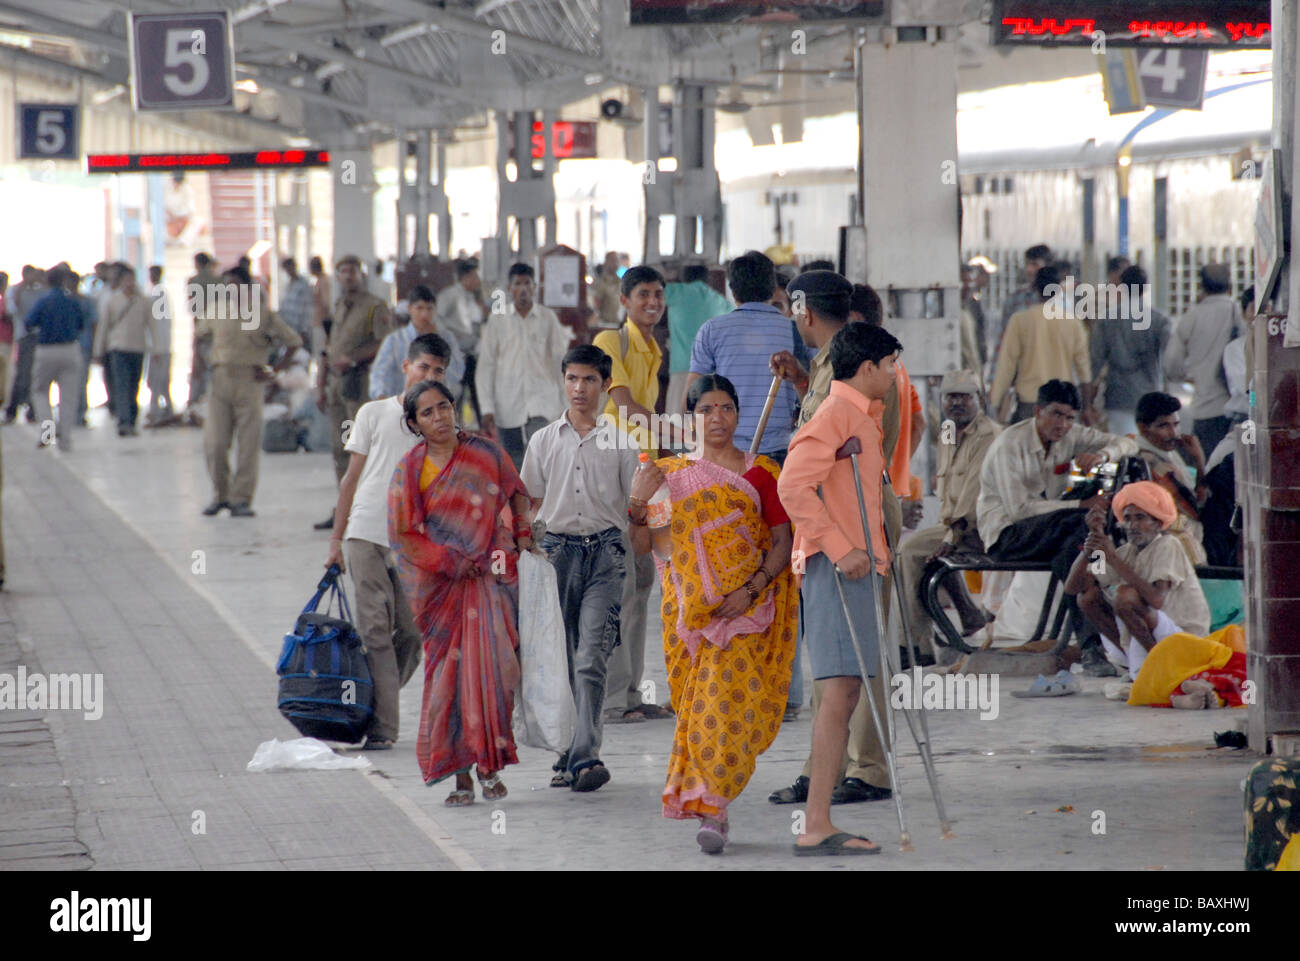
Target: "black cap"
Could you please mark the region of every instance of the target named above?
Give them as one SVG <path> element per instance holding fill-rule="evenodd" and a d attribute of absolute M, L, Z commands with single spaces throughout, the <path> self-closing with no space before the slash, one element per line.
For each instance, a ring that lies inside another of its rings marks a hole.
<path fill-rule="evenodd" d="M 795 294 L 802 293 L 805 303 L 816 312 L 838 319 L 847 319 L 854 285 L 836 271 L 826 270 L 812 270 L 801 273 L 788 284 L 787 292 L 793 304 L 797 299 Z"/>

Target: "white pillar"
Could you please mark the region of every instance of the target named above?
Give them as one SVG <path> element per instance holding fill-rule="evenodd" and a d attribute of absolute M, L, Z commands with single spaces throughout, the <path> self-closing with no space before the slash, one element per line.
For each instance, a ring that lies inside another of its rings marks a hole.
<path fill-rule="evenodd" d="M 367 266 L 373 265 L 375 257 L 373 204 L 375 187 L 371 149 L 367 148 L 334 149 L 329 152 L 333 191 L 333 253 L 335 261 L 347 254 L 354 254 Z"/>

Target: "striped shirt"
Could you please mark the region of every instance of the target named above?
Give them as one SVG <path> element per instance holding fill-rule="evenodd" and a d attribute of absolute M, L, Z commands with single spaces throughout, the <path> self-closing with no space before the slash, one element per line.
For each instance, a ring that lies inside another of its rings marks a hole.
<path fill-rule="evenodd" d="M 691 358 L 690 371 L 697 374 L 717 374 L 728 378 L 734 385 L 739 396 L 740 415 L 733 442 L 742 450 L 748 450 L 756 430 L 773 377 L 769 364 L 771 356 L 778 351 L 791 351 L 806 369 L 810 362 L 807 349 L 797 334 L 792 321 L 768 303 L 750 302 L 706 322 L 695 337 Z M 790 442 L 792 421 L 798 405 L 798 397 L 790 383 L 782 383 L 762 439 L 759 453 L 780 453 L 786 450 Z"/>

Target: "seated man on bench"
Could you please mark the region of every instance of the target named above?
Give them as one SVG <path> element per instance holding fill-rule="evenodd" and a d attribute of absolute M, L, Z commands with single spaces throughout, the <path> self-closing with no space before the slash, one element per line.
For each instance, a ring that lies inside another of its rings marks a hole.
<path fill-rule="evenodd" d="M 976 504 L 980 490 L 980 466 L 1001 428 L 983 412 L 978 377 L 973 371 L 949 371 L 943 377 L 940 389 L 943 417 L 938 450 L 937 491 L 940 501 L 940 525 L 917 531 L 899 545 L 902 597 L 908 605 L 909 619 L 921 656 L 932 654 L 933 625 L 918 593 L 933 560 L 957 551 L 981 554 L 985 551 L 976 527 Z M 959 574 L 950 574 L 943 584 L 958 611 L 964 636 L 975 633 L 991 619 L 972 601 Z"/>
<path fill-rule="evenodd" d="M 1198 637 L 1208 634 L 1211 620 L 1209 608 L 1195 571 L 1178 539 L 1167 530 L 1179 515 L 1170 493 L 1152 481 L 1129 483 L 1115 495 L 1113 509 L 1128 538 L 1118 549 L 1105 531 L 1106 513 L 1098 507 L 1087 514 L 1089 533 L 1064 585 L 1065 592 L 1077 596 L 1080 609 L 1101 631 L 1101 640 L 1109 659 L 1135 679 L 1147 654 L 1161 639 L 1182 631 Z"/>
<path fill-rule="evenodd" d="M 1040 387 L 1033 417 L 1009 426 L 993 441 L 980 472 L 980 492 L 977 503 L 978 532 L 992 560 L 1050 562 L 1057 579 L 1064 581 L 1087 532 L 1084 519 L 1089 508 L 1109 506 L 1108 495 L 1098 493 L 1084 500 L 1064 500 L 1072 459 L 1084 473 L 1108 461 L 1138 453 L 1134 438 L 1110 434 L 1076 423 L 1082 400 L 1075 384 L 1054 379 Z M 1084 669 L 1103 677 L 1115 674 L 1097 643 L 1086 641 L 1082 644 Z"/>

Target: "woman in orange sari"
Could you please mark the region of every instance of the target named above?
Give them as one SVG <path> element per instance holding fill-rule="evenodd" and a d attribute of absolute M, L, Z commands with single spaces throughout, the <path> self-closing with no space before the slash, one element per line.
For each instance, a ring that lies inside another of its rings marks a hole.
<path fill-rule="evenodd" d="M 705 853 L 719 853 L 728 841 L 727 807 L 749 783 L 759 755 L 770 746 L 780 727 L 791 677 L 797 621 L 798 594 L 790 568 L 792 528 L 776 493 L 777 466 L 769 457 L 746 455 L 732 443 L 739 413 L 736 389 L 727 378 L 708 374 L 693 383 L 686 406 L 696 419 L 698 453 L 644 464 L 633 480 L 629 511 L 631 544 L 641 554 L 653 549 L 660 569 L 663 597 L 662 616 L 667 669 L 677 723 L 663 798 L 664 817 L 699 820 L 696 840 Z"/>
<path fill-rule="evenodd" d="M 485 799 L 494 800 L 507 796 L 498 772 L 518 760 L 511 730 L 512 695 L 519 683 L 516 582 L 518 551 L 532 548 L 527 493 L 509 457 L 493 441 L 457 430 L 453 395 L 443 384 L 426 380 L 412 387 L 403 398 L 407 426 L 423 438 L 400 462 L 389 487 L 389 540 L 396 556 L 398 572 L 425 645 L 425 682 L 416 752 L 426 784 L 430 786 L 454 774 L 457 786 L 445 802 L 450 806 L 465 806 L 475 800 L 469 768 L 476 766 Z M 513 535 L 501 518 L 508 505 L 513 513 Z"/>

